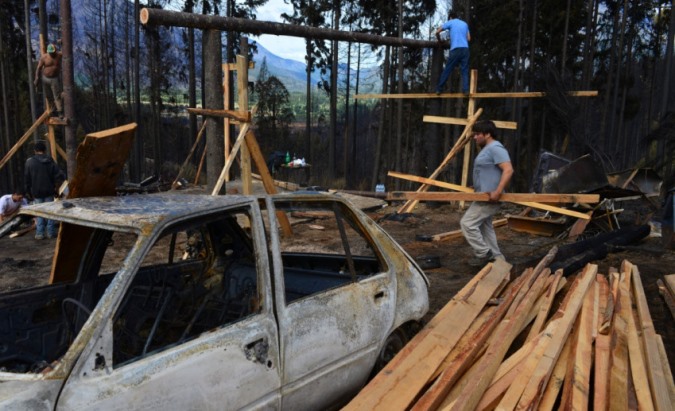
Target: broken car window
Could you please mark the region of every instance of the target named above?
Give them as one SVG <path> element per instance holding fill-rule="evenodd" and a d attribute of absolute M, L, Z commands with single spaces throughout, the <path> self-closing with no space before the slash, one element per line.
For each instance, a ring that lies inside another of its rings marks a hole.
<path fill-rule="evenodd" d="M 253 244 L 250 234 L 250 212 L 248 208 L 225 212 L 205 219 L 193 220 L 172 226 L 165 230 L 146 255 L 127 292 L 115 317 L 113 327 L 114 341 L 113 364 L 117 366 L 195 338 L 203 333 L 239 320 L 259 311 L 262 304 Z"/>
<path fill-rule="evenodd" d="M 280 249 L 283 265 L 286 299 L 288 303 L 300 298 L 367 278 L 383 271 L 382 261 L 371 241 L 357 222 L 358 221 L 349 209 L 339 202 L 333 201 L 285 201 L 281 200 L 274 203 L 277 210 L 283 210 L 291 221 L 293 233 L 289 236 L 279 232 L 280 240 Z"/>

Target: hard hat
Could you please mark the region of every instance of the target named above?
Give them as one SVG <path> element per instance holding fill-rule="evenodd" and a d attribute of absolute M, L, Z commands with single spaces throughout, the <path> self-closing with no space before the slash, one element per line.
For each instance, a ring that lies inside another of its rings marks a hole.
<path fill-rule="evenodd" d="M 56 50 L 55 46 L 53 44 L 49 44 L 47 47 L 47 52 L 50 53 L 54 53 Z"/>

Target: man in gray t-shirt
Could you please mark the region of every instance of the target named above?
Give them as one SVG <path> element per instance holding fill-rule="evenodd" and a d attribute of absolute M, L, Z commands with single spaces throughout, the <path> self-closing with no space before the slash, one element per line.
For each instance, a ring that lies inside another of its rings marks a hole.
<path fill-rule="evenodd" d="M 492 121 L 479 121 L 473 127 L 473 137 L 477 145 L 481 150 L 474 160 L 473 179 L 475 191 L 489 193 L 490 202 L 473 202 L 460 221 L 462 232 L 467 241 L 473 249 L 475 257 L 469 260 L 469 264 L 473 266 L 483 266 L 496 258 L 505 258 L 499 249 L 494 229 L 492 225 L 492 217 L 499 211 L 500 205 L 498 201 L 512 177 L 513 169 L 508 152 L 500 142 L 495 140 L 496 128 Z"/>

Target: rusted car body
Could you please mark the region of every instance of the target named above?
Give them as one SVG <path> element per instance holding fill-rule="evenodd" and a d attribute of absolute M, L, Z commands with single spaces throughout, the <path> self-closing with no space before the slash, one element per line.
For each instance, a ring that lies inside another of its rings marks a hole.
<path fill-rule="evenodd" d="M 428 281 L 419 267 L 378 225 L 343 199 L 325 195 L 221 196 L 163 194 L 73 199 L 27 207 L 21 213 L 55 219 L 62 225 L 58 248 L 66 254 L 69 241 L 63 234 L 76 228 L 84 252 L 69 254 L 71 272 L 54 273 L 59 264 L 52 264 L 51 283 L 1 292 L 0 298 L 0 409 L 327 409 L 339 407 L 356 394 L 374 371 L 383 366 L 416 330 L 428 307 Z M 293 234 L 281 232 L 278 215 L 292 219 Z"/>

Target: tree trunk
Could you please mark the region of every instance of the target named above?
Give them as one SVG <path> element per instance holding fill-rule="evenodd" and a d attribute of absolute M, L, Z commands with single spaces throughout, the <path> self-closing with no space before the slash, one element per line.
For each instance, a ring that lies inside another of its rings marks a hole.
<path fill-rule="evenodd" d="M 165 10 L 144 8 L 140 15 L 140 20 L 143 24 L 152 25 L 163 25 L 183 27 L 191 27 L 203 29 L 214 29 L 226 31 L 238 31 L 244 33 L 284 35 L 289 36 L 328 40 L 359 42 L 378 45 L 401 46 L 415 48 L 430 48 L 437 47 L 438 43 L 434 41 L 427 41 L 404 38 L 381 36 L 367 33 L 349 32 L 303 25 L 297 25 L 228 17 L 208 15 L 201 15 Z"/>
<path fill-rule="evenodd" d="M 380 101 L 380 119 L 376 144 L 374 159 L 373 171 L 371 179 L 371 187 L 375 187 L 378 182 L 379 184 L 379 178 L 380 160 L 382 148 L 382 143 L 384 132 L 386 113 L 387 113 L 388 99 L 384 99 Z M 389 78 L 390 51 L 390 47 L 386 47 L 385 52 L 383 75 L 383 88 L 382 93 L 385 94 L 387 93 Z"/>
<path fill-rule="evenodd" d="M 564 76 L 565 72 L 565 67 L 566 63 L 567 47 L 568 42 L 567 42 L 569 31 L 569 24 L 571 4 L 571 0 L 567 0 L 566 10 L 565 17 L 565 22 L 563 36 L 562 54 L 561 63 L 561 75 Z"/>
<path fill-rule="evenodd" d="M 338 69 L 338 42 L 333 39 L 331 49 L 331 56 L 332 54 L 330 81 L 331 85 L 329 116 L 329 173 L 328 175 L 331 180 L 336 177 L 336 147 L 337 141 L 336 137 L 337 119 L 337 99 L 338 89 L 337 85 Z M 334 12 L 333 27 L 336 32 L 339 28 L 340 16 L 340 1 L 338 0 L 333 2 Z"/>
<path fill-rule="evenodd" d="M 222 61 L 221 32 L 216 30 L 208 30 L 203 33 L 203 64 L 205 72 L 205 83 L 203 88 L 206 102 L 205 108 L 217 110 L 223 109 L 223 104 L 221 78 L 222 69 L 221 67 Z M 212 191 L 217 182 L 224 165 L 223 122 L 219 119 L 210 117 L 205 120 L 207 124 L 206 129 L 207 155 L 206 159 L 207 163 L 207 180 L 208 190 Z"/>
<path fill-rule="evenodd" d="M 396 162 L 395 169 L 398 170 L 403 170 L 402 165 L 403 150 L 402 146 L 403 120 L 403 100 L 398 98 L 397 105 L 397 135 L 395 153 Z M 398 56 L 397 77 L 397 92 L 402 95 L 403 91 L 403 48 L 398 46 L 397 51 Z M 398 0 L 398 34 L 399 38 L 403 38 L 403 8 L 402 6 L 403 0 Z M 401 179 L 395 179 L 395 186 L 396 190 L 399 190 L 401 186 Z"/>
<path fill-rule="evenodd" d="M 345 96 L 345 108 L 343 122 L 344 127 L 343 160 L 343 167 L 345 180 L 347 188 L 351 188 L 352 178 L 354 168 L 349 166 L 349 152 L 351 144 L 350 138 L 351 134 L 350 129 L 349 111 L 350 107 L 350 85 L 351 63 L 351 53 L 352 43 L 350 42 L 347 46 L 347 67 L 345 89 L 346 87 Z"/>
<path fill-rule="evenodd" d="M 357 134 L 358 116 L 358 99 L 355 99 L 353 107 L 352 124 L 353 123 L 351 137 L 352 135 L 351 150 L 351 159 L 350 163 L 354 166 L 357 164 L 356 159 Z M 358 44 L 356 75 L 355 86 L 355 94 L 359 93 L 360 74 L 361 54 L 361 44 Z M 358 180 L 359 175 L 356 168 L 354 171 L 356 174 L 354 179 Z"/>
<path fill-rule="evenodd" d="M 312 103 L 311 94 L 312 89 L 311 86 L 311 73 L 313 68 L 311 56 L 311 39 L 307 38 L 306 41 L 306 57 L 307 61 L 306 70 L 306 113 L 305 134 L 306 138 L 305 145 L 305 154 L 310 160 L 310 164 L 314 162 L 311 150 L 311 101 Z"/>
<path fill-rule="evenodd" d="M 660 103 L 659 111 L 663 117 L 671 106 L 675 104 L 675 99 L 672 97 L 674 93 L 671 89 L 675 82 L 672 82 L 671 78 L 673 74 L 673 52 L 675 36 L 675 0 L 671 1 L 671 7 L 669 25 L 666 47 L 666 55 L 664 61 L 664 70 L 661 105 Z"/>
<path fill-rule="evenodd" d="M 7 76 L 5 64 L 5 58 L 3 48 L 4 39 L 2 31 L 2 24 L 0 24 L 0 83 L 2 94 L 3 110 L 4 130 L 2 149 L 5 154 L 12 146 L 10 129 L 9 128 L 9 105 L 7 89 Z M 6 187 L 10 188 L 13 185 L 19 183 L 15 180 L 13 163 L 8 166 L 9 173 L 8 174 L 8 179 Z"/>
<path fill-rule="evenodd" d="M 67 170 L 69 178 L 75 175 L 76 165 L 76 156 L 77 146 L 75 117 L 73 53 L 72 31 L 71 5 L 70 0 L 61 0 L 60 7 L 60 11 L 62 46 L 62 52 L 63 56 L 62 61 L 63 97 L 64 114 L 67 121 L 65 128 L 65 136 L 67 159 Z"/>
<path fill-rule="evenodd" d="M 24 30 L 27 66 L 27 77 L 29 88 L 30 105 L 31 115 L 31 124 L 35 122 L 37 118 L 35 88 L 33 80 L 33 75 L 35 72 L 32 59 L 33 52 L 31 44 L 31 36 L 30 13 L 29 0 L 24 0 L 25 13 L 24 14 Z M 33 134 L 34 141 L 39 140 L 39 134 L 37 128 Z M 39 52 L 37 56 L 39 59 Z"/>
<path fill-rule="evenodd" d="M 134 65 L 133 69 L 134 83 L 134 119 L 137 124 L 136 137 L 134 140 L 134 147 L 132 152 L 131 173 L 131 178 L 135 181 L 140 181 L 144 175 L 144 165 L 145 157 L 143 140 L 141 137 L 144 133 L 144 126 L 141 113 L 140 84 L 139 76 L 140 74 L 140 23 L 138 19 L 134 17 Z M 139 0 L 134 0 L 134 16 L 138 16 L 140 12 Z"/>

